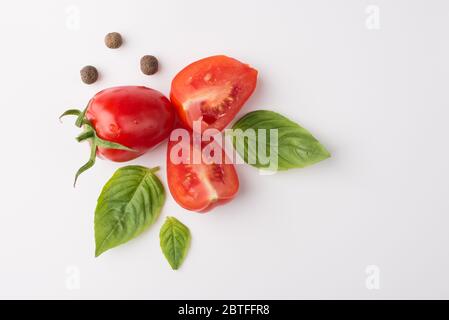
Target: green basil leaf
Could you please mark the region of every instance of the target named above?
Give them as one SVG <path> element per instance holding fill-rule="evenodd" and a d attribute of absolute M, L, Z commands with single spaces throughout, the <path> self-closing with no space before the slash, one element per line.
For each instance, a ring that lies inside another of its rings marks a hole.
<path fill-rule="evenodd" d="M 165 200 L 165 195 L 164 188 L 160 180 L 154 173 L 159 168 L 151 169 L 140 166 L 127 166 L 117 170 L 104 187 L 98 199 L 95 215 L 95 235 L 96 247 L 95 256 L 98 256 L 104 252 L 112 248 L 122 244 L 134 238 L 140 234 L 153 224 L 159 215 Z"/>
<path fill-rule="evenodd" d="M 189 229 L 182 223 L 174 217 L 167 217 L 167 218 L 160 231 L 160 245 L 163 253 L 166 258 L 171 266 L 173 270 L 177 270 L 181 265 L 186 255 L 189 248 L 190 242 L 191 237 Z"/>
<path fill-rule="evenodd" d="M 312 134 L 298 124 L 275 112 L 264 110 L 258 110 L 247 114 L 237 121 L 233 126 L 232 136 L 234 147 L 245 162 L 250 164 L 255 167 L 263 169 L 280 170 L 286 170 L 294 168 L 302 168 L 316 163 L 330 157 L 330 153 L 326 149 Z M 270 137 L 270 129 L 277 129 L 277 140 Z M 272 159 L 276 159 L 276 164 L 274 168 L 272 167 L 273 163 Z M 246 131 L 251 128 L 255 134 L 249 134 L 252 130 Z M 261 141 L 260 135 L 264 137 L 265 141 Z"/>

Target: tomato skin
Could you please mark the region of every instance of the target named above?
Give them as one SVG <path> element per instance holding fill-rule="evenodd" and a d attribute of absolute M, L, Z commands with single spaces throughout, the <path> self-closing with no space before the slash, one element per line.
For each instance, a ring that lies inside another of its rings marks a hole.
<path fill-rule="evenodd" d="M 188 210 L 202 213 L 206 213 L 215 207 L 226 203 L 232 200 L 238 192 L 239 188 L 239 180 L 233 163 L 211 164 L 202 163 L 194 164 L 174 163 L 171 159 L 171 154 L 174 147 L 179 143 L 190 150 L 190 160 L 191 162 L 194 148 L 192 142 L 179 141 L 169 141 L 167 151 L 167 179 L 170 192 L 177 203 L 182 207 Z M 224 150 L 222 150 L 222 160 L 226 157 Z"/>
<path fill-rule="evenodd" d="M 218 55 L 199 60 L 189 65 L 179 72 L 172 81 L 170 98 L 177 111 L 179 117 L 185 126 L 193 130 L 193 121 L 201 120 L 201 130 L 208 128 L 213 128 L 221 131 L 230 123 L 256 89 L 258 71 L 235 59 L 222 55 Z"/>
<path fill-rule="evenodd" d="M 128 161 L 138 157 L 167 138 L 174 126 L 175 120 L 175 112 L 169 100 L 161 93 L 155 90 L 141 86 L 120 86 L 106 89 L 97 93 L 90 101 L 86 113 L 86 117 L 92 124 L 98 136 L 103 139 L 108 141 L 115 142 L 135 150 L 136 152 L 123 150 L 109 149 L 98 147 L 97 155 L 101 156 L 113 161 L 120 162 Z"/>

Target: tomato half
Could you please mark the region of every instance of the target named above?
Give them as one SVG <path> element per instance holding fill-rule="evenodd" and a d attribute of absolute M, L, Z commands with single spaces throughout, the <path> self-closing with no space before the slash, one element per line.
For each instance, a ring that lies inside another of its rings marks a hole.
<path fill-rule="evenodd" d="M 167 178 L 170 191 L 173 197 L 178 204 L 188 210 L 200 212 L 206 212 L 218 205 L 223 204 L 233 199 L 237 193 L 239 188 L 239 182 L 237 173 L 233 164 L 225 160 L 226 156 L 225 152 L 221 149 L 223 160 L 219 163 L 193 163 L 193 153 L 195 148 L 192 141 L 180 140 L 182 141 L 169 141 L 167 153 Z M 183 152 L 179 150 L 189 150 L 186 155 L 185 152 L 181 157 L 188 158 L 189 163 L 176 163 L 172 158 L 173 154 L 179 155 Z"/>
<path fill-rule="evenodd" d="M 170 98 L 177 110 L 180 118 L 185 125 L 193 130 L 193 121 L 201 121 L 201 129 L 212 128 L 220 130 L 224 129 L 232 120 L 255 90 L 257 79 L 257 71 L 246 64 L 242 63 L 235 59 L 222 55 L 209 57 L 195 62 L 186 67 L 176 75 L 172 82 L 171 89 Z"/>
<path fill-rule="evenodd" d="M 175 120 L 175 112 L 169 100 L 161 93 L 155 90 L 141 86 L 124 86 L 111 88 L 98 92 L 90 101 L 86 113 L 86 117 L 92 124 L 98 136 L 103 139 L 109 141 L 114 142 L 135 150 L 135 152 L 124 150 L 110 149 L 98 147 L 97 154 L 114 161 L 122 162 L 136 158 L 141 155 L 167 138 L 174 126 Z"/>

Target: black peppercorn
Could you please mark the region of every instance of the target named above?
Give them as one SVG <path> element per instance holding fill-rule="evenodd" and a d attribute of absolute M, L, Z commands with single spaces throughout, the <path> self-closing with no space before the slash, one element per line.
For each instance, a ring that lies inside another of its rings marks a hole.
<path fill-rule="evenodd" d="M 151 55 L 146 55 L 142 57 L 140 61 L 140 67 L 142 72 L 147 75 L 151 75 L 157 72 L 158 70 L 158 62 L 157 58 Z"/>
<path fill-rule="evenodd" d="M 83 67 L 80 72 L 81 78 L 83 82 L 87 84 L 91 84 L 97 81 L 98 77 L 98 73 L 97 69 L 93 66 L 88 65 L 88 66 Z"/>
<path fill-rule="evenodd" d="M 106 35 L 104 40 L 107 47 L 113 49 L 119 48 L 122 44 L 122 38 L 120 34 L 116 32 L 111 32 L 113 33 L 109 33 Z"/>

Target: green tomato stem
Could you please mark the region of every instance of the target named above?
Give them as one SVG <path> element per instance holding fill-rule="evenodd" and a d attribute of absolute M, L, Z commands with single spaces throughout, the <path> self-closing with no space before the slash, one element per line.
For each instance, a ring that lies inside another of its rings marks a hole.
<path fill-rule="evenodd" d="M 90 141 L 90 156 L 88 162 L 78 169 L 75 176 L 74 185 L 75 186 L 79 176 L 84 172 L 94 166 L 96 159 L 97 148 L 99 147 L 109 149 L 123 150 L 125 151 L 136 152 L 138 151 L 115 142 L 105 140 L 99 137 L 96 132 L 95 129 L 85 115 L 86 115 L 87 107 L 82 111 L 75 109 L 70 109 L 64 112 L 59 118 L 60 119 L 65 116 L 72 115 L 77 117 L 75 125 L 80 128 L 84 126 L 84 131 L 79 135 L 75 138 L 78 142 L 82 142 L 88 140 Z M 156 168 L 154 172 L 160 168 L 158 167 Z"/>

